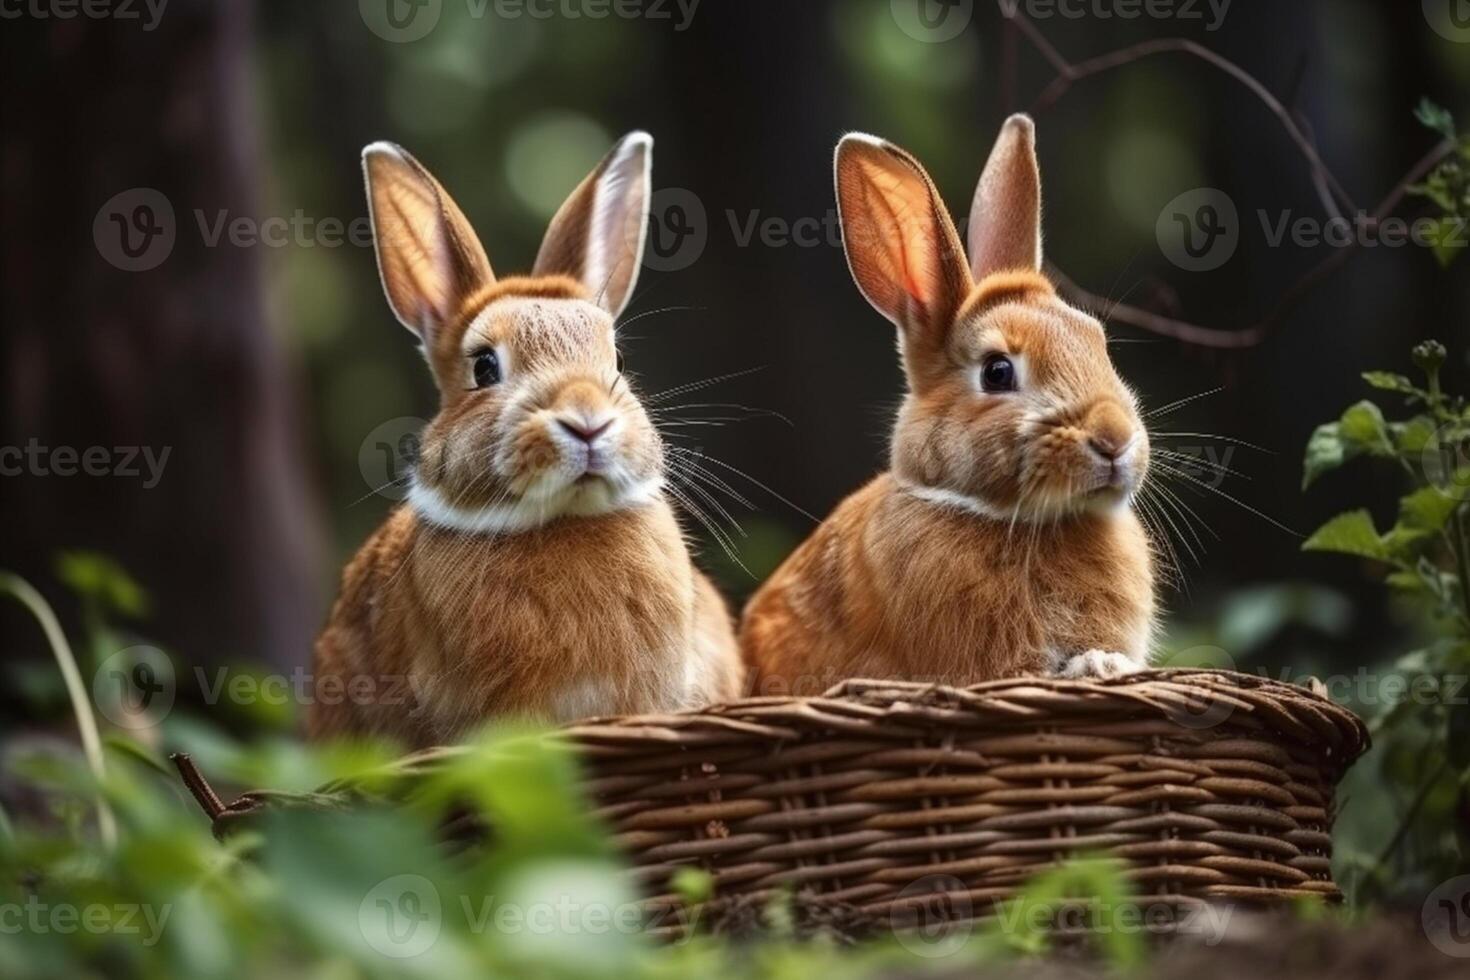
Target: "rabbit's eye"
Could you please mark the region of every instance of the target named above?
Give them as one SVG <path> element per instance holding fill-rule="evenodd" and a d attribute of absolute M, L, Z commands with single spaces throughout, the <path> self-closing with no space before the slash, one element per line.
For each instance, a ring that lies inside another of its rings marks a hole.
<path fill-rule="evenodd" d="M 986 359 L 981 368 L 981 381 L 982 389 L 987 392 L 1007 392 L 1016 390 L 1016 371 L 1012 361 L 1004 355 L 993 355 Z"/>
<path fill-rule="evenodd" d="M 483 388 L 496 384 L 501 380 L 501 370 L 497 355 L 493 350 L 480 350 L 473 355 L 473 377 L 475 389 Z"/>
<path fill-rule="evenodd" d="M 624 357 L 621 351 L 615 351 L 616 365 L 616 370 L 617 374 L 622 375 L 624 372 Z"/>

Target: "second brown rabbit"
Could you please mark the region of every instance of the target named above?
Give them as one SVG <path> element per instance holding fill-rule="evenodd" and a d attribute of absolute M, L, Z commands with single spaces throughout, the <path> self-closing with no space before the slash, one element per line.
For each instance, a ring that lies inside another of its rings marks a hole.
<path fill-rule="evenodd" d="M 842 139 L 835 158 L 837 200 L 848 263 L 861 293 L 897 327 L 908 388 L 892 436 L 890 469 L 843 502 L 753 596 L 742 619 L 741 640 L 755 694 L 812 694 L 850 676 L 966 684 L 1022 674 L 1112 675 L 1146 667 L 1156 622 L 1151 543 L 1130 504 L 1146 473 L 1150 449 L 1135 397 L 1111 364 L 1100 322 L 1061 300 L 1041 272 L 1040 185 L 1031 119 L 1015 115 L 1005 122 L 976 190 L 968 224 L 969 261 L 935 186 L 916 159 L 890 143 L 857 133 Z"/>

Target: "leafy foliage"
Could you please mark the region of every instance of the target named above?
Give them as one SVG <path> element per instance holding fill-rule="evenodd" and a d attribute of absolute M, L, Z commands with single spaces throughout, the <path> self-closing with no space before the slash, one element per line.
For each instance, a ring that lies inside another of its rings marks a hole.
<path fill-rule="evenodd" d="M 1438 224 L 1431 236 L 1433 252 L 1442 266 L 1447 266 L 1466 245 L 1466 230 L 1470 225 L 1470 139 L 1458 135 L 1451 112 L 1424 97 L 1415 111 L 1416 118 L 1424 125 L 1457 145 L 1457 151 L 1434 168 L 1422 183 L 1409 187 L 1409 192 L 1428 199 L 1439 209 Z"/>
<path fill-rule="evenodd" d="M 1447 351 L 1433 340 L 1415 347 L 1412 359 L 1425 378 L 1422 386 L 1399 374 L 1377 371 L 1363 375 L 1372 388 L 1400 396 L 1408 416 L 1390 421 L 1376 404 L 1365 400 L 1350 407 L 1338 420 L 1319 426 L 1309 440 L 1304 461 L 1304 488 L 1356 457 L 1374 458 L 1397 466 L 1407 482 L 1393 524 L 1381 532 L 1369 510 L 1359 508 L 1333 517 L 1308 538 L 1302 548 L 1369 560 L 1408 608 L 1423 614 L 1430 631 L 1425 645 L 1402 656 L 1385 675 L 1374 677 L 1384 692 L 1390 680 L 1412 694 L 1371 698 L 1379 711 L 1372 724 L 1383 775 L 1410 792 L 1396 830 L 1379 856 L 1363 856 L 1358 866 L 1370 891 L 1401 890 L 1418 874 L 1431 884 L 1455 867 L 1456 856 L 1467 849 L 1466 828 L 1461 817 L 1470 798 L 1470 754 L 1466 748 L 1470 711 L 1464 680 L 1470 676 L 1470 518 L 1470 411 L 1464 398 L 1443 392 L 1439 375 Z"/>

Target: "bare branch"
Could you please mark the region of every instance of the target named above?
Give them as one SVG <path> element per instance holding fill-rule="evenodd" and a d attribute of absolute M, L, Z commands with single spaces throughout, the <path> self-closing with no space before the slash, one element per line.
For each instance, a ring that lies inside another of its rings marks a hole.
<path fill-rule="evenodd" d="M 1358 214 L 1358 207 L 1319 154 L 1311 128 L 1251 74 L 1232 61 L 1186 38 L 1163 38 L 1144 42 L 1075 63 L 1068 61 L 1018 8 L 1009 13 L 1001 0 L 1002 17 L 1021 32 L 1057 73 L 1030 107 L 1036 115 L 1054 106 L 1076 82 L 1161 54 L 1185 54 L 1209 64 L 1242 84 L 1276 117 L 1309 166 L 1314 187 L 1329 218 L 1345 222 L 1347 214 Z M 1113 304 L 1084 289 L 1054 265 L 1047 268 L 1062 292 L 1081 305 L 1107 311 L 1111 319 L 1191 344 L 1224 349 L 1238 349 L 1261 344 L 1270 330 L 1314 289 L 1333 275 L 1361 245 L 1361 236 L 1353 236 L 1298 278 L 1263 317 L 1240 330 L 1207 327 L 1119 302 Z M 1411 185 L 1419 181 L 1456 148 L 1453 142 L 1445 139 L 1419 160 L 1391 189 L 1362 223 L 1373 230 L 1398 207 Z"/>

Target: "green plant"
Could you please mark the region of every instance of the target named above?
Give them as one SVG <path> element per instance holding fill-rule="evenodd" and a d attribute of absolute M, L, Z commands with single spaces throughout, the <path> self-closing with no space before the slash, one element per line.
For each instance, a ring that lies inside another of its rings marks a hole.
<path fill-rule="evenodd" d="M 1457 146 L 1457 151 L 1442 161 L 1419 183 L 1408 188 L 1409 193 L 1426 198 L 1439 210 L 1436 227 L 1432 234 L 1432 250 L 1442 266 L 1448 266 L 1467 244 L 1466 231 L 1470 221 L 1470 137 L 1459 136 L 1451 112 L 1424 97 L 1415 111 L 1416 118 L 1426 127 L 1438 133 Z"/>
<path fill-rule="evenodd" d="M 1470 773 L 1470 711 L 1464 680 L 1470 676 L 1470 512 L 1470 411 L 1464 397 L 1444 392 L 1440 376 L 1447 352 L 1442 344 L 1431 340 L 1415 347 L 1411 358 L 1424 377 L 1422 385 L 1401 374 L 1373 370 L 1362 376 L 1372 388 L 1400 397 L 1406 415 L 1390 420 L 1375 402 L 1364 400 L 1349 407 L 1338 420 L 1319 426 L 1308 441 L 1302 488 L 1357 457 L 1377 459 L 1399 468 L 1407 484 L 1391 526 L 1381 532 L 1368 509 L 1355 509 L 1332 518 L 1302 544 L 1305 550 L 1333 552 L 1367 559 L 1422 626 L 1425 641 L 1375 678 L 1378 692 L 1368 701 L 1378 712 L 1370 719 L 1381 775 L 1409 793 L 1394 829 L 1375 856 L 1358 862 L 1369 891 L 1400 891 L 1421 875 L 1431 883 L 1450 869 L 1465 846 L 1464 827 L 1456 816 L 1465 806 Z"/>

